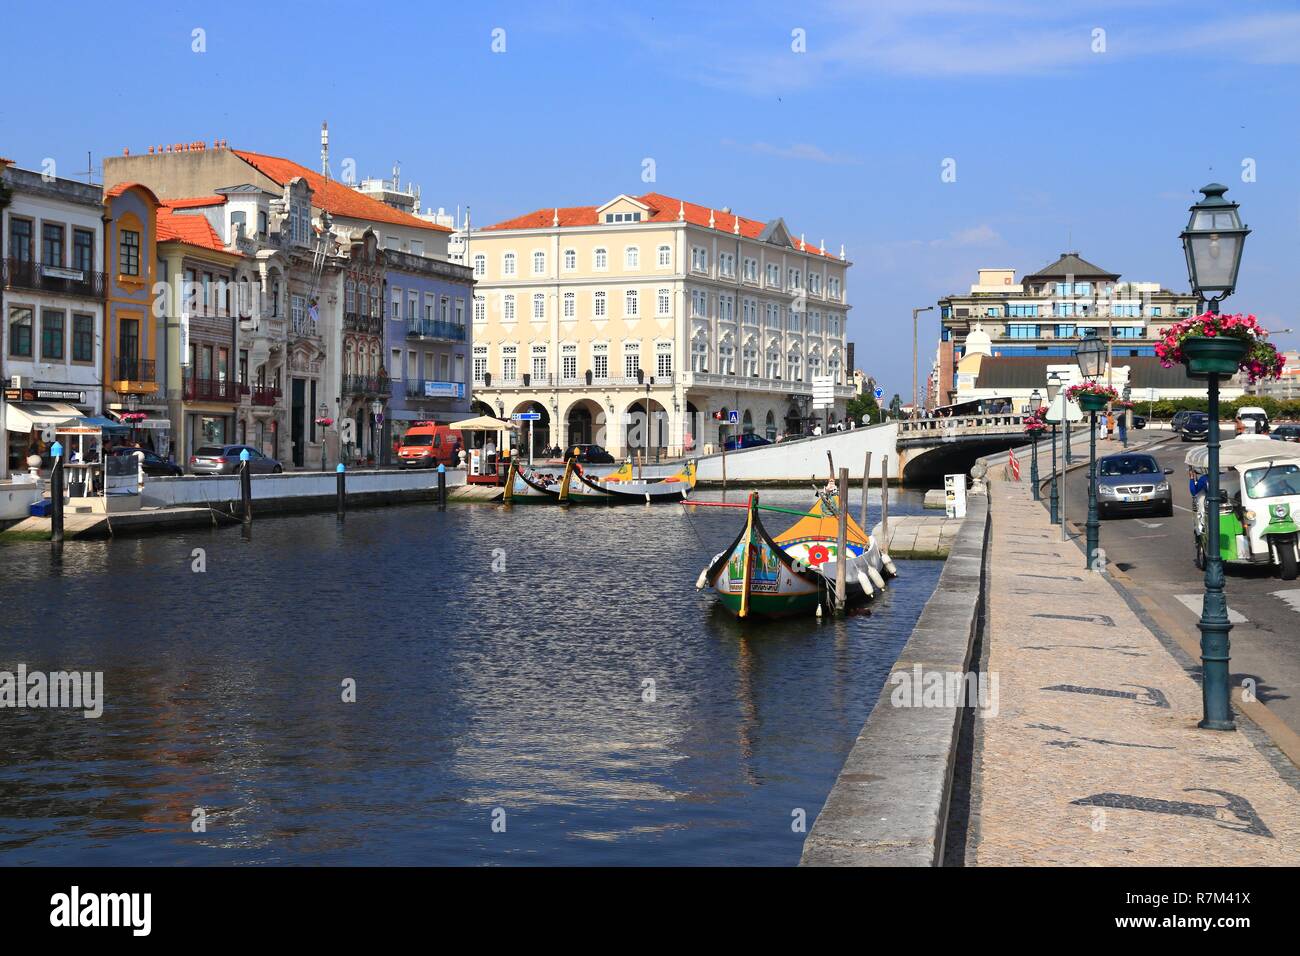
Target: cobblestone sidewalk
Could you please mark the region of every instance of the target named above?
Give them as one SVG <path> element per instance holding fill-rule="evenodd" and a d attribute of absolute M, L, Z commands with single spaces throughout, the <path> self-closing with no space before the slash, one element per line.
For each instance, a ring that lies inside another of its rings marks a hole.
<path fill-rule="evenodd" d="M 971 828 L 966 845 L 968 865 L 1300 865 L 1300 794 L 1242 729 L 1231 733 L 1200 730 L 1201 687 L 1123 600 L 1105 575 L 1086 571 L 1079 547 L 1063 542 L 1026 483 L 990 483 L 991 522 L 986 653 L 989 676 L 997 678 L 997 714 L 979 719 Z"/>

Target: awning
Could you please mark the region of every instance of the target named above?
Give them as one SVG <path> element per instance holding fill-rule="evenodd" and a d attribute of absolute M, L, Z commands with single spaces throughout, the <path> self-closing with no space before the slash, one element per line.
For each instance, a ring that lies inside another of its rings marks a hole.
<path fill-rule="evenodd" d="M 505 421 L 488 416 L 480 416 L 475 418 L 449 423 L 448 427 L 455 430 L 507 431 L 517 427 L 517 423 L 510 421 Z"/>
<path fill-rule="evenodd" d="M 144 429 L 157 430 L 170 430 L 173 424 L 167 419 L 161 419 L 147 418 L 142 421 L 136 423 L 135 427 Z"/>
<path fill-rule="evenodd" d="M 29 433 L 47 426 L 62 424 L 81 417 L 83 413 L 75 407 L 64 403 L 48 402 L 11 402 L 7 403 L 6 430 L 22 433 Z"/>
<path fill-rule="evenodd" d="M 83 416 L 73 422 L 63 424 L 56 428 L 56 434 L 98 434 L 109 431 L 128 431 L 128 426 L 101 416 Z"/>

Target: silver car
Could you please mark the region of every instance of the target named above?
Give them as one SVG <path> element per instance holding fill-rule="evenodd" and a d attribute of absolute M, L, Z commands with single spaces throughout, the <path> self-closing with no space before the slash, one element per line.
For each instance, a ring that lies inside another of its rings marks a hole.
<path fill-rule="evenodd" d="M 252 446 L 232 444 L 233 445 L 207 445 L 197 448 L 190 457 L 189 468 L 191 474 L 206 475 L 236 474 L 239 470 L 241 452 L 248 451 L 251 474 L 281 473 L 284 469 L 276 459 L 267 456 Z"/>
<path fill-rule="evenodd" d="M 1168 478 L 1174 469 L 1162 469 L 1152 455 L 1139 453 L 1125 453 L 1102 457 L 1097 464 L 1097 495 L 1098 515 L 1103 518 L 1122 513 L 1144 513 L 1171 516 L 1173 507 L 1171 487 Z"/>

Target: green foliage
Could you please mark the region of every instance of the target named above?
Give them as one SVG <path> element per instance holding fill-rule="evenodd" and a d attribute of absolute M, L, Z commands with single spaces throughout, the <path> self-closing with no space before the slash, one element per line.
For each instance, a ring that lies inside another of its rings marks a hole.
<path fill-rule="evenodd" d="M 846 409 L 847 416 L 861 424 L 865 421 L 874 423 L 880 420 L 879 405 L 875 399 L 874 395 L 869 392 L 852 398 L 847 402 Z"/>

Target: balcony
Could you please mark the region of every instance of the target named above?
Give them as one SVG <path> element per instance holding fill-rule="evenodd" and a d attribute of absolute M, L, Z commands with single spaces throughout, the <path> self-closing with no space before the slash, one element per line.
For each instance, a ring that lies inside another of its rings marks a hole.
<path fill-rule="evenodd" d="M 344 314 L 344 322 L 343 326 L 345 331 L 377 335 L 383 335 L 383 321 L 381 317 L 368 315 L 353 312 L 349 312 Z"/>
<path fill-rule="evenodd" d="M 185 376 L 183 383 L 183 397 L 187 401 L 235 402 L 235 384 L 227 379 L 220 379 Z"/>
<path fill-rule="evenodd" d="M 434 320 L 413 318 L 407 320 L 407 337 L 424 340 L 431 339 L 458 342 L 465 342 L 465 326 L 453 323 Z"/>
<path fill-rule="evenodd" d="M 385 396 L 391 394 L 391 382 L 388 376 L 367 376 L 345 375 L 342 381 L 342 390 L 344 394 L 352 395 Z"/>
<path fill-rule="evenodd" d="M 131 356 L 116 356 L 111 367 L 116 376 L 109 382 L 110 388 L 119 393 L 154 393 L 159 389 L 156 380 L 155 364 L 154 360 L 146 360 Z"/>
<path fill-rule="evenodd" d="M 57 294 L 90 298 L 104 298 L 104 273 L 77 269 L 69 269 L 43 265 L 38 262 L 14 259 L 8 259 L 3 261 L 3 274 L 4 284 L 10 287 Z"/>
<path fill-rule="evenodd" d="M 275 386 L 259 385 L 254 385 L 251 389 L 251 401 L 252 405 L 266 407 L 274 406 L 281 396 L 281 389 Z"/>

